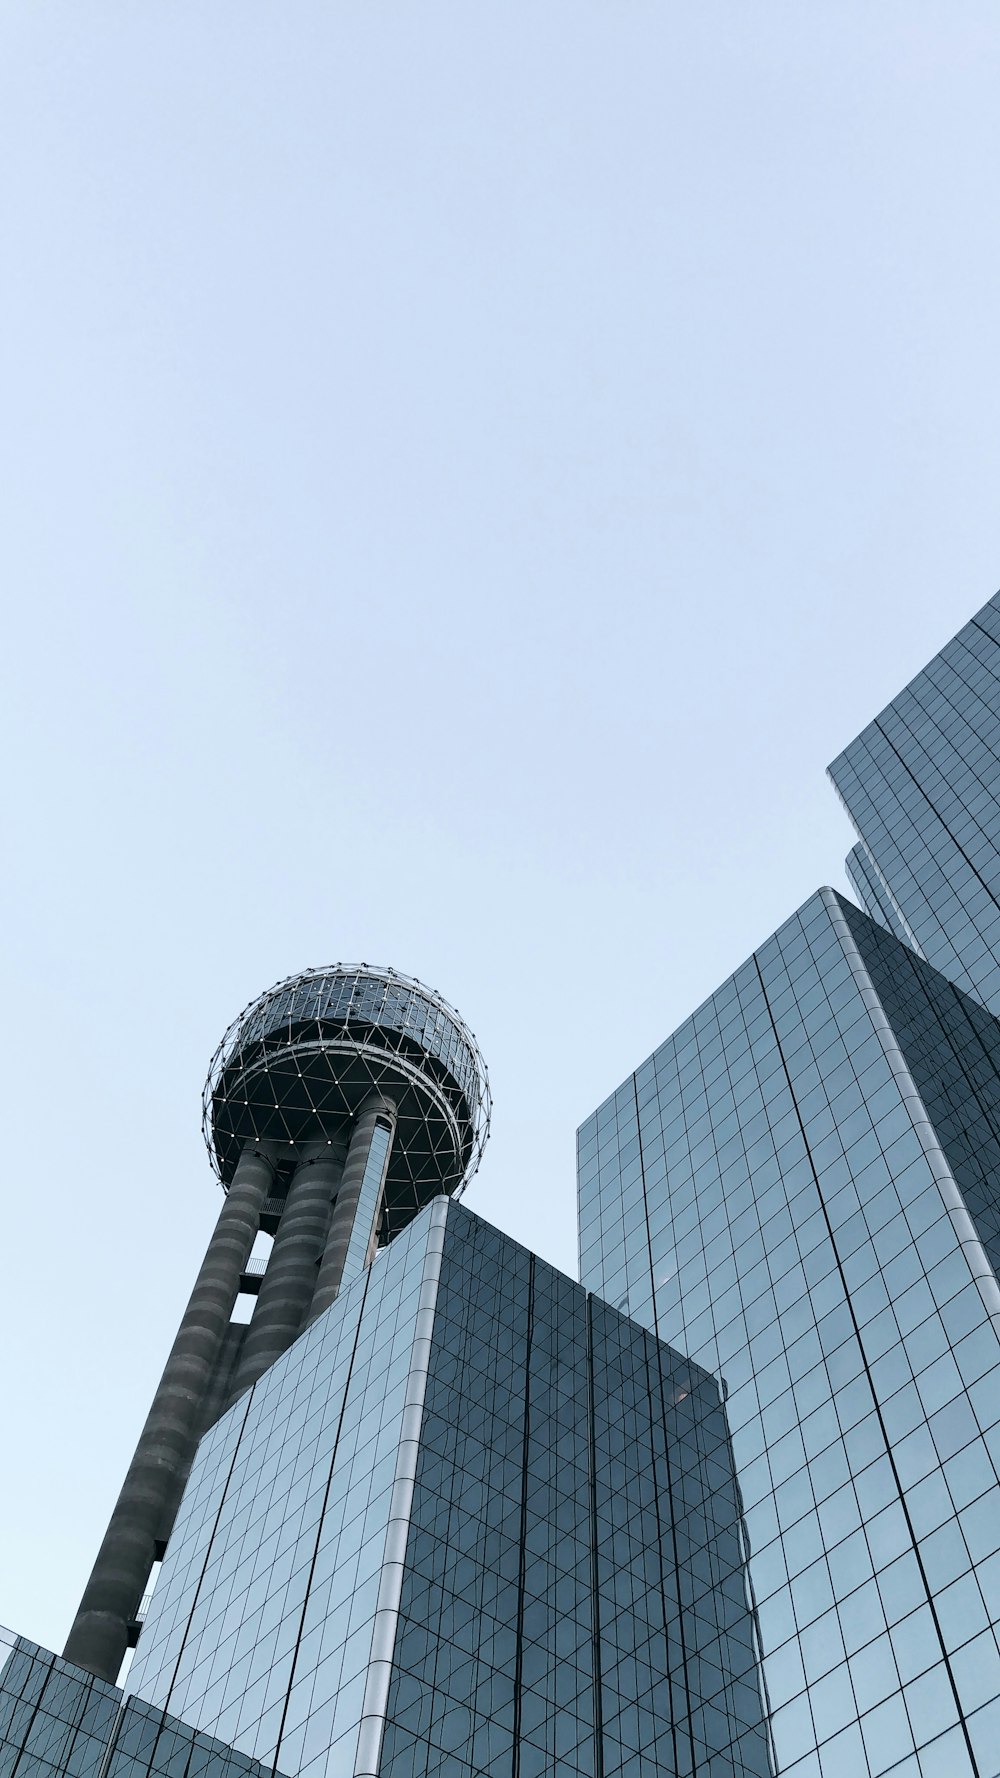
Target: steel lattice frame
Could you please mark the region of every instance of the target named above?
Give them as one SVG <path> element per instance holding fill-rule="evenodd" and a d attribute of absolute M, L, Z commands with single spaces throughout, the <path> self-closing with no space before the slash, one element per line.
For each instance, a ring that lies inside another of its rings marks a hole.
<path fill-rule="evenodd" d="M 228 1028 L 211 1061 L 203 1097 L 203 1131 L 215 1173 L 228 1187 L 240 1152 L 249 1140 L 293 1164 L 304 1144 L 342 1141 L 359 1109 L 373 1093 L 381 1093 L 397 1106 L 397 1125 L 386 1183 L 387 1235 L 398 1231 L 429 1198 L 441 1192 L 459 1194 L 478 1168 L 489 1133 L 491 1100 L 487 1068 L 474 1036 L 455 1009 L 434 990 L 392 968 L 338 964 L 288 977 L 252 1001 Z"/>

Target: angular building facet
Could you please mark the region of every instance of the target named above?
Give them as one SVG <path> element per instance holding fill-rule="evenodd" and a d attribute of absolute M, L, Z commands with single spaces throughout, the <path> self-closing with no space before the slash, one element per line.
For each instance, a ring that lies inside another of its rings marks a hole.
<path fill-rule="evenodd" d="M 438 1198 L 214 1427 L 200 1448 L 128 1679 L 128 1692 L 279 1772 L 306 1776 L 499 1773 L 631 1776 L 729 1771 L 764 1778 L 772 1771 L 745 1568 L 742 1521 L 723 1404 L 715 1380 L 464 1209 Z"/>
<path fill-rule="evenodd" d="M 680 1774 L 767 1778 L 773 1773 L 740 1502 L 723 1399 L 716 1379 L 447 1198 L 436 1199 L 211 1429 L 200 1445 L 122 1695 L 105 1681 L 21 1643 L 0 1680 L 0 1701 L 10 1703 L 0 1744 L 0 1772 L 100 1774 L 104 1733 L 113 1776 L 302 1774 L 304 1778 L 434 1778 L 519 1773 L 524 1778 L 680 1778 Z M 24 1706 L 25 1688 L 48 1686 L 43 1714 Z"/>
<path fill-rule="evenodd" d="M 830 765 L 829 773 L 863 843 L 849 857 L 847 874 L 869 912 L 911 943 L 937 968 L 1000 1016 L 1000 593 L 991 599 Z"/>
<path fill-rule="evenodd" d="M 6 1778 L 102 1778 L 271 1778 L 271 1770 L 137 1699 L 124 1697 L 120 1689 L 26 1640 L 0 1631 L 0 1769 Z"/>
<path fill-rule="evenodd" d="M 845 873 L 861 905 L 873 919 L 922 956 L 923 952 L 906 922 L 864 841 L 860 839 L 846 856 Z"/>
<path fill-rule="evenodd" d="M 894 1771 L 901 1778 L 992 1778 L 1000 1763 L 1000 1296 L 997 1280 L 1000 1161 L 1000 1029 L 989 1014 L 851 904 L 825 889 L 812 898 L 579 1130 L 579 1206 L 582 1280 L 721 1381 L 746 1525 L 777 1769 L 803 1778 L 843 1778 Z"/>

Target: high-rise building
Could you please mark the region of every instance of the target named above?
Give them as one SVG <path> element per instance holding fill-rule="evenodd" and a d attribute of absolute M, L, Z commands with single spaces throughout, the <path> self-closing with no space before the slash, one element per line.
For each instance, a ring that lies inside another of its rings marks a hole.
<path fill-rule="evenodd" d="M 490 1104 L 485 1070 L 471 1034 L 441 998 L 396 973 L 362 968 L 311 971 L 264 994 L 229 1029 L 212 1064 L 205 1096 L 206 1139 L 228 1195 L 62 1659 L 18 1639 L 0 1678 L 0 1772 L 7 1778 L 221 1778 L 281 1774 L 288 1778 L 544 1778 L 770 1778 L 774 1770 L 743 1521 L 723 1396 L 717 1379 L 454 1202 L 481 1153 Z M 276 1230 L 267 1263 L 253 1268 L 250 1246 L 264 1227 Z M 240 1291 L 259 1291 L 250 1325 L 230 1319 Z M 123 1693 L 114 1683 L 127 1643 L 137 1647 Z M 162 1563 L 150 1598 L 140 1598 L 156 1562 Z"/>
<path fill-rule="evenodd" d="M 1000 593 L 990 600 L 833 762 L 828 771 L 860 836 L 849 858 L 847 875 L 868 912 L 910 943 L 938 969 L 1000 1016 Z"/>
<path fill-rule="evenodd" d="M 1000 1761 L 1000 1022 L 1000 594 L 830 767 L 860 834 L 846 869 L 867 914 L 828 888 L 817 892 L 579 1130 L 580 1285 L 564 1277 L 457 1204 L 489 1131 L 489 1082 L 474 1038 L 451 1007 L 416 981 L 366 966 L 307 972 L 260 996 L 227 1032 L 208 1073 L 204 1132 L 227 1198 L 62 1659 L 17 1639 L 0 1676 L 0 1778 L 711 1778 L 998 1778 Z M 136 1649 L 124 1692 L 115 1684 L 127 1645 Z M 257 1296 L 249 1325 L 233 1312 L 240 1297 Z"/>
<path fill-rule="evenodd" d="M 456 1204 L 438 1198 L 236 1404 L 202 1443 L 128 1679 L 130 1692 L 287 1774 L 522 1774 L 526 1777 L 727 1771 L 765 1776 L 771 1769 L 743 1561 L 742 1526 L 723 1406 L 717 1381 Z"/>
<path fill-rule="evenodd" d="M 744 1562 L 744 1532 L 723 1403 L 716 1380 L 446 1197 L 436 1198 L 217 1422 L 201 1443 L 122 1695 L 112 1686 L 21 1642 L 0 1683 L 0 1772 L 90 1778 L 145 1775 L 367 1775 L 464 1774 L 628 1778 L 724 1773 L 766 1778 L 773 1772 Z"/>
<path fill-rule="evenodd" d="M 802 1778 L 992 1778 L 1000 1766 L 1000 1342 L 1000 1025 L 918 956 L 832 890 L 820 890 L 585 1123 L 578 1134 L 582 1281 L 721 1381 L 744 1511 L 777 1770 Z"/>

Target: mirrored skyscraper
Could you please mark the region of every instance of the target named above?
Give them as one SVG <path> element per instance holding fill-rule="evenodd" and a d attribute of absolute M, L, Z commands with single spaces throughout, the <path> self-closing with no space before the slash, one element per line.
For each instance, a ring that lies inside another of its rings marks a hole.
<path fill-rule="evenodd" d="M 860 837 L 848 861 L 848 875 L 866 910 L 916 946 L 932 964 L 1000 1015 L 1000 593 L 990 600 L 834 761 L 828 770 Z"/>
<path fill-rule="evenodd" d="M 464 1209 L 438 1198 L 204 1439 L 129 1675 L 128 1690 L 284 1774 L 467 1773 L 666 1774 L 722 1769 L 765 1777 L 771 1769 L 744 1565 L 742 1520 L 718 1383 Z"/>
<path fill-rule="evenodd" d="M 800 1778 L 850 1778 L 894 1772 L 901 1778 L 992 1778 L 1000 1761 L 1000 1297 L 997 1281 L 1000 1154 L 1000 1030 L 990 1015 L 864 914 L 828 889 L 812 898 L 580 1128 L 579 1206 L 582 1280 L 718 1378 L 724 1390 L 743 1505 L 777 1767 Z"/>
<path fill-rule="evenodd" d="M 746 1574 L 746 1536 L 723 1397 L 715 1378 L 449 1199 L 439 1196 L 365 1269 L 203 1437 L 144 1620 L 125 1692 L 21 1642 L 0 1679 L 0 1772 L 82 1778 L 235 1778 L 235 1774 L 365 1778 L 563 1773 L 566 1778 L 680 1778 L 680 1774 L 770 1778 L 774 1770 L 762 1688 L 756 1620 Z"/>

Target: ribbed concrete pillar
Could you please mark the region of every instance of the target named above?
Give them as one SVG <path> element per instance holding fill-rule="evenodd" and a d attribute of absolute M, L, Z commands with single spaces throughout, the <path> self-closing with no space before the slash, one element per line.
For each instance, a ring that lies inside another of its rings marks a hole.
<path fill-rule="evenodd" d="M 244 1152 L 224 1203 L 66 1645 L 65 1658 L 114 1684 L 127 1648 L 128 1628 L 138 1609 L 156 1556 L 156 1545 L 168 1539 L 197 1445 L 203 1403 L 224 1343 L 243 1270 L 259 1226 L 260 1210 L 274 1177 L 270 1162 L 254 1152 Z"/>
<path fill-rule="evenodd" d="M 248 1329 L 247 1324 L 231 1322 L 227 1331 L 211 1381 L 202 1402 L 199 1420 L 199 1441 L 228 1409 L 234 1399 L 233 1390 L 236 1375 L 238 1371 L 242 1348 Z"/>
<path fill-rule="evenodd" d="M 244 1342 L 231 1399 L 243 1393 L 292 1344 L 303 1327 L 317 1282 L 317 1269 L 330 1225 L 331 1207 L 344 1171 L 344 1150 L 326 1148 L 302 1158 L 293 1176 L 253 1315 Z"/>
<path fill-rule="evenodd" d="M 339 1291 L 363 1182 L 373 1134 L 378 1123 L 388 1126 L 390 1133 L 390 1151 L 396 1123 L 396 1109 L 394 1103 L 375 1093 L 362 1107 L 353 1131 L 312 1302 L 308 1315 L 310 1323 L 336 1299 Z"/>

